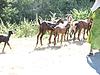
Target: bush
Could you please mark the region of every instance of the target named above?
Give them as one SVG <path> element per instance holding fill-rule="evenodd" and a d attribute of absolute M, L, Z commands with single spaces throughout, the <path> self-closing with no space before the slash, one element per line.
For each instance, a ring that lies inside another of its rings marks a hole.
<path fill-rule="evenodd" d="M 0 24 L 0 32 L 1 34 L 6 33 L 8 33 L 9 30 L 12 30 L 13 31 L 16 27 L 15 28 L 16 24 L 12 24 L 8 22 L 6 23 L 7 25 L 4 24 L 2 20 L 3 19 L 0 19 L 1 23 Z"/>
<path fill-rule="evenodd" d="M 16 37 L 31 37 L 36 34 L 38 29 L 37 25 L 36 25 L 31 21 L 30 23 L 28 20 L 24 19 L 24 21 L 20 21 L 22 22 L 16 27 Z"/>
<path fill-rule="evenodd" d="M 22 37 L 30 37 L 34 36 L 37 32 L 38 30 L 38 26 L 34 23 L 31 21 L 30 23 L 28 20 L 24 19 L 24 21 L 20 21 L 22 22 L 18 25 L 16 23 L 12 24 L 8 22 L 7 23 L 6 27 L 1 19 L 0 30 L 0 32 L 1 34 L 6 33 L 8 33 L 9 30 L 11 30 L 15 32 L 15 36 L 13 37 L 19 37 L 17 38 Z"/>
<path fill-rule="evenodd" d="M 72 12 L 73 18 L 76 20 L 82 19 L 86 19 L 89 15 L 90 14 L 90 10 L 89 9 L 85 10 L 81 10 L 73 9 Z"/>

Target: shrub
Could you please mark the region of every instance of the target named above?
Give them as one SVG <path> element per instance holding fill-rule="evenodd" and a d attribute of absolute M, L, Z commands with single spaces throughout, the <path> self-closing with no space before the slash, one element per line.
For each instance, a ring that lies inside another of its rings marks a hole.
<path fill-rule="evenodd" d="M 30 37 L 34 36 L 37 32 L 38 31 L 38 27 L 37 24 L 32 22 L 33 21 L 29 22 L 28 20 L 24 19 L 24 21 L 21 21 L 21 23 L 17 25 L 16 23 L 12 24 L 8 22 L 7 23 L 6 27 L 1 19 L 0 30 L 0 34 L 7 33 L 8 33 L 9 30 L 11 30 L 15 32 L 15 36 L 13 37 L 19 37 L 17 38 L 22 37 Z"/>
<path fill-rule="evenodd" d="M 20 25 L 17 26 L 16 31 L 16 37 L 31 37 L 36 34 L 38 29 L 37 25 L 36 25 L 31 21 L 30 23 L 28 20 L 24 19 L 24 21 L 21 21 Z"/>
<path fill-rule="evenodd" d="M 72 12 L 73 18 L 76 20 L 82 19 L 86 19 L 89 15 L 90 12 L 89 9 L 85 10 L 81 10 L 73 9 Z"/>

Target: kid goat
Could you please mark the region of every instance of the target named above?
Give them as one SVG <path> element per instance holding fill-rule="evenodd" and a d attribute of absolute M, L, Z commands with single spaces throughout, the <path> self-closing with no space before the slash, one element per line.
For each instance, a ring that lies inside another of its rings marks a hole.
<path fill-rule="evenodd" d="M 13 32 L 11 31 L 9 31 L 7 36 L 1 35 L 0 36 L 0 43 L 3 42 L 4 42 L 4 46 L 2 50 L 2 53 L 4 53 L 4 51 L 6 44 L 8 45 L 11 50 L 11 47 L 9 43 L 9 39 L 12 33 L 13 35 Z"/>

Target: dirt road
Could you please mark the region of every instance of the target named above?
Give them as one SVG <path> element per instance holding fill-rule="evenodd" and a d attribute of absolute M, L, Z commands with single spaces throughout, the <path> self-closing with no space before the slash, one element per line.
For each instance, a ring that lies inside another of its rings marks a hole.
<path fill-rule="evenodd" d="M 74 41 L 64 42 L 62 46 L 61 46 L 58 44 L 55 48 L 52 44 L 49 46 L 48 47 L 47 42 L 43 41 L 45 42 L 43 47 L 39 48 L 35 48 L 36 39 L 30 38 L 20 38 L 18 39 L 11 39 L 10 41 L 12 48 L 12 50 L 11 51 L 7 45 L 5 49 L 6 54 L 0 54 L 0 75 L 99 75 L 100 73 L 100 53 L 99 53 L 96 55 L 89 57 L 86 55 L 89 53 L 90 45 L 87 43 L 83 41 L 78 41 L 72 42 Z M 1 44 L 0 51 L 2 48 L 3 44 Z"/>

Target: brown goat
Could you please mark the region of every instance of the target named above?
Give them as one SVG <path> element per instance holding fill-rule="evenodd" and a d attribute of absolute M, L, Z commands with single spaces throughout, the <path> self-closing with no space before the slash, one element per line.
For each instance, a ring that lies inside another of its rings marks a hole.
<path fill-rule="evenodd" d="M 4 46 L 2 50 L 2 53 L 4 53 L 4 51 L 6 44 L 8 45 L 11 50 L 11 47 L 9 43 L 9 39 L 12 33 L 13 35 L 13 32 L 11 31 L 9 31 L 8 34 L 8 36 L 0 35 L 0 43 L 3 42 L 4 42 Z"/>
<path fill-rule="evenodd" d="M 41 43 L 41 45 L 44 45 L 42 44 L 42 37 L 43 37 L 43 35 L 46 33 L 46 31 L 51 31 L 51 33 L 50 32 L 49 43 L 51 43 L 51 36 L 52 36 L 52 32 L 54 31 L 54 27 L 57 26 L 59 23 L 63 23 L 63 21 L 60 19 L 57 22 L 52 24 L 52 23 L 49 23 L 45 21 L 44 22 L 40 23 L 40 20 L 38 19 L 38 22 L 40 26 L 39 26 L 39 32 L 37 36 L 37 43 L 36 43 L 36 47 L 38 45 L 39 36 L 40 36 L 40 43 Z M 41 35 L 41 36 L 40 36 Z"/>
<path fill-rule="evenodd" d="M 71 24 L 66 21 L 68 23 L 63 23 L 66 25 L 63 27 L 62 28 L 57 26 L 56 28 L 55 26 L 54 33 L 54 47 L 56 44 L 56 38 L 58 34 L 58 38 L 60 33 L 61 35 L 61 45 L 62 43 L 63 38 L 64 36 L 64 40 L 65 42 L 65 37 L 67 33 L 67 39 L 68 41 L 68 36 L 70 25 Z M 59 41 L 59 38 L 58 39 Z"/>
<path fill-rule="evenodd" d="M 84 31 L 83 35 L 83 39 L 85 39 L 85 32 L 87 29 L 87 36 L 91 28 L 93 20 L 94 19 L 90 18 L 86 20 L 88 21 L 87 22 L 85 21 L 77 21 L 79 22 L 75 24 L 76 29 L 75 30 L 74 35 L 74 39 L 73 40 L 77 39 L 75 37 L 75 36 L 78 30 L 78 40 L 80 40 L 79 36 L 80 37 L 81 30 L 83 29 Z"/>
<path fill-rule="evenodd" d="M 54 45 L 56 45 L 56 38 L 58 34 L 58 38 L 57 41 L 59 41 L 59 34 L 61 34 L 61 43 L 62 45 L 63 36 L 64 38 L 64 42 L 66 39 L 66 33 L 67 35 L 67 41 L 68 39 L 69 31 L 71 30 L 69 30 L 71 26 L 72 28 L 72 24 L 73 18 L 71 14 L 67 14 L 66 17 L 66 19 L 63 24 L 60 24 L 55 27 L 54 34 L 55 34 L 54 37 Z"/>

